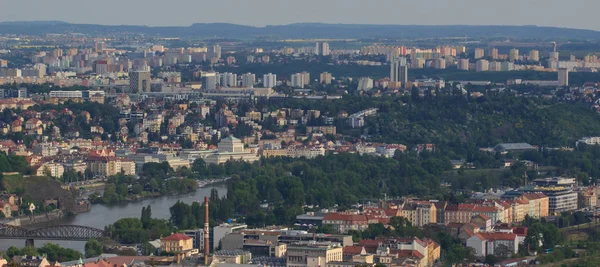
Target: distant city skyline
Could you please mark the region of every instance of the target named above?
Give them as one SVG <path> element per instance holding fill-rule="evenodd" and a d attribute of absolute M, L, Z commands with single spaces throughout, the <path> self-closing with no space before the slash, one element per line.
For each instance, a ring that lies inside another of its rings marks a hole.
<path fill-rule="evenodd" d="M 444 25 L 531 25 L 600 30 L 600 24 L 593 22 L 596 10 L 600 9 L 600 1 L 582 0 L 567 2 L 560 0 L 506 0 L 502 1 L 480 0 L 426 0 L 416 1 L 380 0 L 367 1 L 357 0 L 307 0 L 296 2 L 277 0 L 227 0 L 213 1 L 179 0 L 164 1 L 152 0 L 141 1 L 137 0 L 120 1 L 116 0 L 93 1 L 63 0 L 46 1 L 36 0 L 0 1 L 0 21 L 39 21 L 54 20 L 74 23 L 116 25 L 181 26 L 186 26 L 196 23 L 205 23 L 220 22 L 255 26 L 276 25 L 306 22 L 353 24 Z"/>

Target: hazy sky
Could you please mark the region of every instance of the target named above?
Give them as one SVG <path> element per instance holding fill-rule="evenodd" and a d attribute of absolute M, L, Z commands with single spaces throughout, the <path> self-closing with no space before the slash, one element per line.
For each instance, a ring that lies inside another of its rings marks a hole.
<path fill-rule="evenodd" d="M 303 22 L 350 23 L 379 24 L 428 24 L 432 25 L 451 24 L 492 25 L 531 25 L 554 26 L 600 30 L 600 23 L 597 18 L 597 12 L 600 8 L 600 1 L 594 0 L 409 0 L 234 0 L 96 0 L 0 0 L 0 21 L 29 20 L 58 20 L 75 23 L 149 25 L 189 25 L 196 22 L 225 22 L 257 26 Z"/>

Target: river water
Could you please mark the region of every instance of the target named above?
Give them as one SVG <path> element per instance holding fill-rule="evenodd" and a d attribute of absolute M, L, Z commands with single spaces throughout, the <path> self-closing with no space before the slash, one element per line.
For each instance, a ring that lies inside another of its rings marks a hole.
<path fill-rule="evenodd" d="M 210 193 L 213 188 L 217 189 L 221 197 L 225 195 L 227 191 L 225 185 L 217 185 L 198 188 L 196 192 L 183 195 L 158 197 L 119 205 L 110 205 L 93 204 L 90 212 L 78 214 L 75 216 L 47 223 L 43 225 L 27 226 L 27 228 L 39 228 L 52 225 L 76 225 L 87 226 L 102 229 L 107 225 L 111 224 L 122 218 L 140 217 L 142 208 L 150 205 L 152 208 L 152 217 L 160 219 L 168 219 L 170 216 L 169 208 L 178 201 L 181 201 L 190 204 L 195 201 L 203 202 L 205 196 L 210 196 Z M 35 246 L 40 247 L 49 242 L 65 247 L 84 252 L 84 246 L 86 242 L 76 241 L 55 241 L 35 240 Z M 21 248 L 25 245 L 25 240 L 6 240 L 0 239 L 0 250 L 5 251 L 8 247 L 13 246 Z"/>

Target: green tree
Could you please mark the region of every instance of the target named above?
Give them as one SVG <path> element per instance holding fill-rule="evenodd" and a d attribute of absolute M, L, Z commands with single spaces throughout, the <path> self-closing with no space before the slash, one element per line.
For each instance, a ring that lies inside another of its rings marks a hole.
<path fill-rule="evenodd" d="M 94 239 L 90 239 L 85 245 L 85 258 L 96 257 L 103 253 L 102 252 L 103 247 L 101 243 L 98 240 Z"/>

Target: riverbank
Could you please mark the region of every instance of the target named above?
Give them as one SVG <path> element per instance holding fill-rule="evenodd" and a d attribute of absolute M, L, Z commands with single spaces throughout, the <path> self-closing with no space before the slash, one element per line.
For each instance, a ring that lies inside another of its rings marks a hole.
<path fill-rule="evenodd" d="M 62 219 L 66 216 L 64 212 L 60 210 L 57 210 L 43 214 L 31 216 L 24 216 L 3 222 L 5 224 L 14 226 L 25 227 L 30 225 L 43 224 Z"/>

